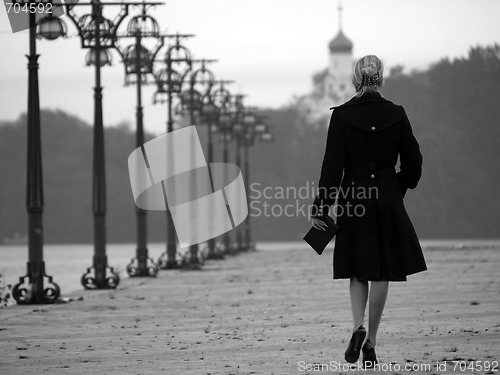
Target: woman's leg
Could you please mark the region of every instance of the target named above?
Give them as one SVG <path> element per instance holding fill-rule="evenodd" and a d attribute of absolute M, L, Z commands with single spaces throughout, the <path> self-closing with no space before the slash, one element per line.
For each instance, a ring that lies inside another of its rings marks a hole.
<path fill-rule="evenodd" d="M 368 282 L 362 282 L 358 281 L 356 277 L 350 279 L 350 293 L 352 313 L 353 317 L 354 325 L 353 331 L 357 329 L 360 326 L 364 324 L 364 317 L 368 296 Z"/>
<path fill-rule="evenodd" d="M 376 338 L 379 325 L 382 315 L 387 297 L 388 292 L 389 282 L 387 281 L 372 281 L 371 284 L 369 298 L 369 316 L 368 339 L 376 346 Z"/>

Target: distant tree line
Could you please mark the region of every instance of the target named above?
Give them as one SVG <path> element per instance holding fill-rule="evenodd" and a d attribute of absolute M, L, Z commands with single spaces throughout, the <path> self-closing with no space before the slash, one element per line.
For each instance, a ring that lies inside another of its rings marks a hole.
<path fill-rule="evenodd" d="M 405 73 L 403 67 L 394 68 L 385 82 L 382 93 L 386 98 L 405 107 L 424 156 L 424 170 L 421 182 L 416 190 L 408 192 L 405 203 L 419 235 L 423 238 L 500 238 L 500 200 L 497 195 L 500 189 L 500 104 L 500 46 L 472 47 L 467 57 L 452 60 L 444 59 L 430 66 L 427 70 Z M 251 165 L 249 191 L 254 200 L 250 209 L 254 236 L 257 240 L 299 240 L 309 228 L 307 213 L 318 179 L 325 146 L 328 119 L 311 125 L 294 101 L 280 109 L 268 109 L 266 122 L 273 125 L 275 143 L 258 143 L 250 150 Z M 46 243 L 92 243 L 91 183 L 92 179 L 92 127 L 77 118 L 60 111 L 42 110 L 42 143 L 45 203 L 44 210 L 44 238 Z M 27 218 L 25 206 L 26 162 L 26 115 L 22 114 L 15 122 L 0 121 L 0 238 L 27 234 Z M 107 241 L 112 242 L 133 242 L 135 238 L 135 208 L 129 182 L 127 160 L 135 145 L 135 136 L 131 126 L 105 127 L 107 203 Z M 151 211 L 148 215 L 149 241 L 165 241 L 165 214 Z M 220 160 L 220 144 L 216 144 L 216 159 Z M 146 140 L 154 136 L 147 134 Z"/>

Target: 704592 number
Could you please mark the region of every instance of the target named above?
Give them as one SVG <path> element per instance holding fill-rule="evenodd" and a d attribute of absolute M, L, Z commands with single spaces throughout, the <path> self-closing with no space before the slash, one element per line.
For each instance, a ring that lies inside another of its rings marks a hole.
<path fill-rule="evenodd" d="M 37 4 L 33 3 L 21 5 L 20 3 L 6 3 L 7 9 L 7 13 L 13 12 L 16 13 L 40 13 L 51 14 L 53 6 L 52 3 L 39 3 Z"/>
<path fill-rule="evenodd" d="M 459 361 L 453 360 L 452 363 L 454 364 L 453 371 L 462 371 L 460 372 L 469 371 L 486 371 L 499 372 L 499 362 L 495 360 L 493 361 L 473 361 L 469 362 L 465 361 Z"/>

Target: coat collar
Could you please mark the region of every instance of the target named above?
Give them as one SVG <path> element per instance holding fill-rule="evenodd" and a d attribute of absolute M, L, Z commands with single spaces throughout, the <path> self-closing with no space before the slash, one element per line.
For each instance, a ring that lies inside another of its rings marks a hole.
<path fill-rule="evenodd" d="M 390 101 L 382 97 L 382 95 L 378 92 L 374 92 L 376 93 L 366 93 L 364 94 L 360 97 L 355 96 L 345 103 L 341 105 L 332 107 L 329 109 L 341 108 L 356 105 L 368 103 L 373 102 L 390 102 Z"/>
<path fill-rule="evenodd" d="M 366 94 L 360 97 L 354 97 L 347 102 L 335 108 L 347 108 L 341 112 L 342 121 L 346 124 L 360 128 L 367 131 L 382 131 L 397 123 L 401 120 L 401 112 L 398 106 L 395 105 L 390 101 L 382 97 L 379 92 Z M 380 105 L 367 105 L 365 108 L 355 107 L 366 103 L 380 103 Z"/>

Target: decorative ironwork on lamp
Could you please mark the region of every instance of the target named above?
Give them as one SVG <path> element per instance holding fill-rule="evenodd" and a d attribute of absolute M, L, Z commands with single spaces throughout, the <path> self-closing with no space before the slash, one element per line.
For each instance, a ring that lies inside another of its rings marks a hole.
<path fill-rule="evenodd" d="M 167 132 L 172 132 L 174 129 L 174 105 L 173 101 L 182 91 L 182 86 L 186 78 L 192 67 L 191 55 L 189 50 L 185 46 L 181 44 L 182 39 L 194 36 L 190 34 L 174 34 L 172 35 L 164 35 L 165 38 L 173 38 L 174 42 L 168 46 L 163 59 L 161 61 L 165 66 L 153 73 L 155 78 L 157 89 L 153 96 L 153 103 L 167 103 Z M 177 258 L 177 248 L 176 233 L 170 211 L 166 210 L 167 222 L 166 228 L 167 236 L 167 247 L 165 252 L 161 254 L 157 262 L 161 269 L 173 269 L 178 268 L 180 264 Z"/>
<path fill-rule="evenodd" d="M 136 110 L 136 147 L 141 147 L 144 143 L 144 133 L 142 95 L 142 85 L 148 84 L 148 76 L 152 75 L 153 71 L 153 62 L 158 52 L 164 44 L 164 38 L 160 36 L 159 26 L 156 20 L 147 13 L 148 6 L 144 3 L 140 5 L 141 9 L 141 13 L 131 18 L 127 26 L 127 30 L 125 34 L 120 36 L 120 39 L 125 38 L 134 38 L 134 43 L 124 48 L 116 47 L 121 56 L 125 70 L 125 86 L 135 84 L 136 88 L 137 101 Z M 127 274 L 131 277 L 155 277 L 159 269 L 158 266 L 153 259 L 149 257 L 147 245 L 147 211 L 135 206 L 137 230 L 136 241 L 136 255 L 126 267 Z M 152 38 L 157 39 L 156 45 L 150 50 L 141 43 L 146 38 Z"/>
<path fill-rule="evenodd" d="M 35 13 L 29 12 L 29 41 L 28 70 L 28 97 L 27 120 L 27 172 L 26 195 L 26 206 L 28 217 L 28 252 L 27 271 L 12 288 L 12 295 L 18 304 L 39 304 L 56 302 L 60 295 L 60 288 L 53 280 L 52 276 L 46 275 L 43 253 L 43 216 L 44 200 L 42 174 L 41 128 L 39 100 L 38 57 L 36 46 L 36 39 L 42 37 L 52 41 L 66 34 L 66 28 L 64 22 L 50 15 L 43 17 L 37 22 Z M 14 0 L 13 3 L 28 3 Z M 46 278 L 48 286 L 43 285 Z"/>
<path fill-rule="evenodd" d="M 92 264 L 82 276 L 81 282 L 85 289 L 96 289 L 115 288 L 119 282 L 119 275 L 113 268 L 108 266 L 106 251 L 106 228 L 105 224 L 106 206 L 105 162 L 102 102 L 101 67 L 110 62 L 109 49 L 116 48 L 117 32 L 120 25 L 127 15 L 131 5 L 160 5 L 160 2 L 127 2 L 121 1 L 104 3 L 99 0 L 90 0 L 90 3 L 79 3 L 65 2 L 66 13 L 78 31 L 82 48 L 90 50 L 86 58 L 86 63 L 95 66 L 94 109 L 93 164 L 92 195 L 92 204 L 94 220 L 94 254 Z M 103 6 L 119 6 L 120 10 L 113 21 L 103 15 Z M 75 9 L 80 6 L 91 6 L 91 12 L 80 16 L 75 13 Z"/>

